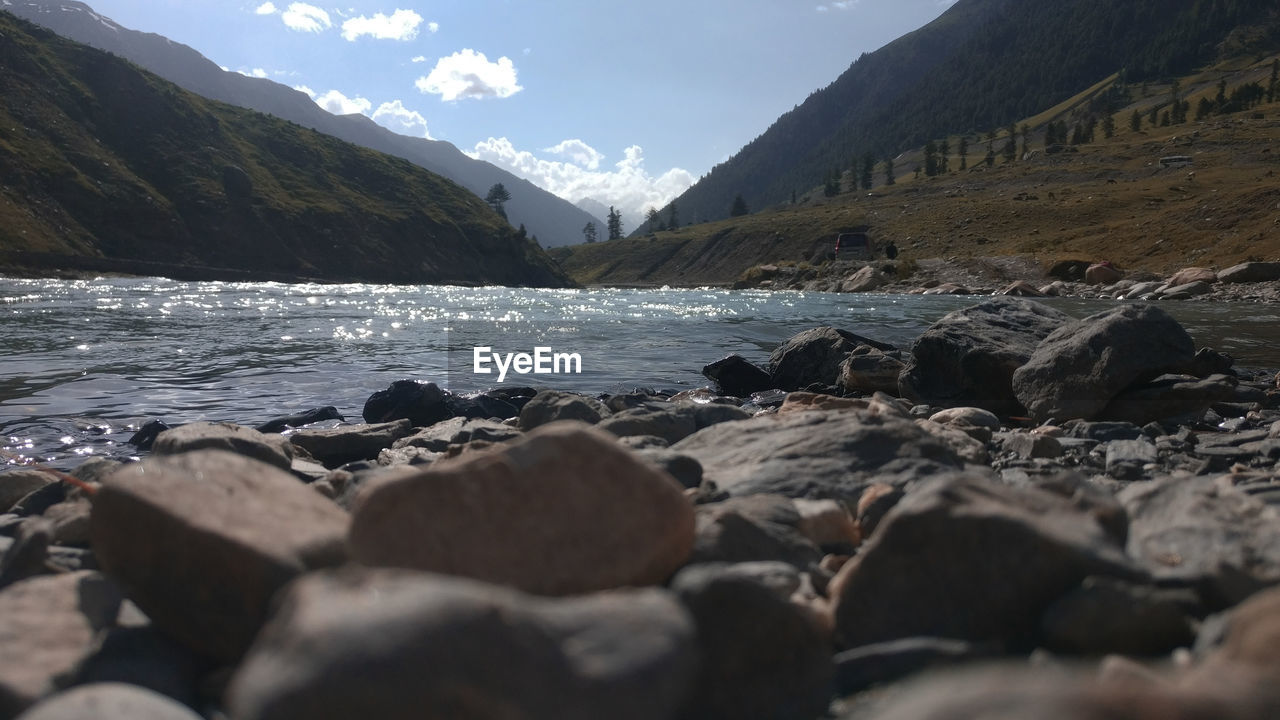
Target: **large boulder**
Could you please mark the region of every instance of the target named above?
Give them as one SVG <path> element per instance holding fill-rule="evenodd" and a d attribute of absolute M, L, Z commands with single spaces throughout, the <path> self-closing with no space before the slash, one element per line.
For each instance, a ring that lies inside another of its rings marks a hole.
<path fill-rule="evenodd" d="M 694 457 L 703 465 L 704 477 L 735 496 L 772 492 L 794 498 L 834 498 L 856 503 L 863 489 L 878 477 L 894 478 L 901 482 L 943 470 L 960 468 L 963 464 L 953 450 L 903 416 L 869 410 L 849 409 L 842 410 L 789 412 L 718 424 L 700 431 L 672 446 L 674 451 Z"/>
<path fill-rule="evenodd" d="M 1171 288 L 1187 285 L 1194 283 L 1203 283 L 1212 284 L 1218 282 L 1218 277 L 1215 271 L 1209 268 L 1197 267 L 1191 267 L 1177 271 L 1166 280 L 1166 284 Z"/>
<path fill-rule="evenodd" d="M 655 589 L 622 591 L 568 599 L 540 598 L 470 580 L 399 570 L 352 569 L 340 572 L 312 574 L 291 586 L 277 612 L 232 680 L 227 696 L 231 715 L 239 720 L 347 720 L 361 716 L 386 720 L 433 718 L 519 718 L 527 720 L 645 720 L 674 717 L 685 695 L 697 662 L 691 617 L 668 592 Z"/>
<path fill-rule="evenodd" d="M 1246 262 L 1223 270 L 1217 273 L 1218 281 L 1224 283 L 1265 282 L 1280 280 L 1280 262 Z"/>
<path fill-rule="evenodd" d="M 792 499 L 776 495 L 760 494 L 728 499 L 723 502 L 702 505 L 697 508 L 697 535 L 690 563 L 740 563 L 760 561 L 784 562 L 801 569 L 807 569 L 817 564 L 823 557 L 818 545 L 809 540 L 801 530 L 802 516 Z"/>
<path fill-rule="evenodd" d="M 889 281 L 888 277 L 874 266 L 868 265 L 863 267 L 843 280 L 838 291 L 846 293 L 857 293 L 872 292 L 886 285 Z"/>
<path fill-rule="evenodd" d="M 339 564 L 346 560 L 345 539 L 349 516 L 342 509 L 285 472 L 254 460 L 215 449 L 155 458 L 123 467 L 106 479 L 94 498 L 90 529 L 94 554 L 105 570 L 160 629 L 194 650 L 231 662 L 243 653 L 267 616 L 274 593 L 295 577 L 311 569 Z"/>
<path fill-rule="evenodd" d="M 877 392 L 896 394 L 898 389 L 898 379 L 905 365 L 899 358 L 867 345 L 863 345 L 854 349 L 840 364 L 837 384 L 847 392 L 856 392 L 869 394 Z"/>
<path fill-rule="evenodd" d="M 349 541 L 354 557 L 366 565 L 410 568 L 466 576 L 542 594 L 558 595 L 662 583 L 688 558 L 694 539 L 694 512 L 682 489 L 670 476 L 645 463 L 609 435 L 579 423 L 554 423 L 493 449 L 434 463 L 424 470 L 372 483 L 356 501 Z"/>
<path fill-rule="evenodd" d="M 601 402 L 593 398 L 574 393 L 552 390 L 544 390 L 539 392 L 522 407 L 519 417 L 519 428 L 527 431 L 548 423 L 563 420 L 573 420 L 594 424 L 611 414 L 608 408 Z"/>
<path fill-rule="evenodd" d="M 993 643 L 1011 649 L 1035 648 L 1041 615 L 1049 605 L 1093 574 L 1136 579 L 1145 577 L 1093 517 L 1075 508 L 1068 499 L 1037 490 L 1007 487 L 972 475 L 938 479 L 910 493 L 887 515 L 867 544 L 838 573 L 829 588 L 831 618 L 839 646 L 847 648 L 916 636 L 927 636 Z"/>
<path fill-rule="evenodd" d="M 1029 360 L 1013 374 L 1013 387 L 1017 398 L 1037 421 L 1095 418 L 1121 392 L 1133 385 L 1191 365 L 1195 355 L 1194 343 L 1180 324 L 1166 312 L 1152 305 L 1138 303 L 1123 305 L 1065 325 L 1046 337 L 1036 348 Z"/>
<path fill-rule="evenodd" d="M 1011 387 L 1014 370 L 1026 363 L 1042 340 L 1072 319 L 1067 315 L 1037 302 L 1015 298 L 997 298 L 948 314 L 924 332 L 911 349 L 911 356 L 900 377 L 900 389 L 903 395 L 915 402 L 942 407 L 974 406 L 1002 415 L 1021 415 L 1023 408 Z"/>
<path fill-rule="evenodd" d="M 362 415 L 366 423 L 386 423 L 406 418 L 415 427 L 425 427 L 454 416 L 447 404 L 447 393 L 434 383 L 422 383 L 412 380 L 394 381 L 386 390 L 373 393 L 364 404 Z"/>
<path fill-rule="evenodd" d="M 1124 421 L 1139 425 L 1186 415 L 1201 416 L 1214 404 L 1230 401 L 1234 396 L 1238 382 L 1236 378 L 1224 375 L 1212 375 L 1204 379 L 1184 378 L 1176 376 L 1129 388 L 1116 395 L 1100 413 L 1100 417 L 1110 420 Z"/>
<path fill-rule="evenodd" d="M 1086 284 L 1093 285 L 1107 285 L 1115 283 L 1119 281 L 1124 277 L 1123 273 L 1109 263 L 1097 263 L 1089 266 L 1085 271 L 1083 280 Z"/>
<path fill-rule="evenodd" d="M 375 459 L 382 450 L 390 447 L 398 440 L 410 434 L 412 430 L 411 422 L 405 418 L 387 423 L 345 426 L 330 429 L 310 430 L 299 430 L 288 438 L 292 444 L 305 450 L 314 458 L 327 467 L 336 467 L 353 461 Z"/>
<path fill-rule="evenodd" d="M 825 326 L 805 331 L 789 339 L 772 352 L 770 359 L 772 386 L 788 391 L 804 389 L 812 385 L 835 386 L 838 380 L 841 362 L 860 345 L 867 345 L 883 351 L 893 350 L 892 346 L 867 339 L 847 331 Z"/>
<path fill-rule="evenodd" d="M 27 495 L 57 481 L 53 474 L 40 470 L 22 468 L 0 472 L 0 513 L 7 512 Z"/>
<path fill-rule="evenodd" d="M 91 570 L 33 578 L 16 583 L 0 593 L 0 718 L 13 718 L 41 698 L 55 691 L 94 650 L 98 633 L 115 621 L 122 599 L 119 589 L 100 574 Z"/>
<path fill-rule="evenodd" d="M 696 406 L 689 404 L 677 404 L 657 402 L 646 402 L 640 405 L 620 411 L 601 421 L 597 427 L 620 437 L 650 436 L 662 438 L 670 444 L 676 443 L 698 430 Z"/>

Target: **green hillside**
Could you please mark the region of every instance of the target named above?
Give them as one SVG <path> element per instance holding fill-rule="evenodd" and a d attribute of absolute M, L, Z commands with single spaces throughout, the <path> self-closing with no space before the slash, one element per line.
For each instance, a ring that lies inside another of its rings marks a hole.
<path fill-rule="evenodd" d="M 823 182 L 833 170 L 845 170 L 867 152 L 880 161 L 948 134 L 984 135 L 1064 101 L 1109 76 L 1120 72 L 1130 85 L 1185 74 L 1223 54 L 1269 53 L 1280 46 L 1280 14 L 1273 0 L 961 0 L 932 23 L 856 60 L 831 86 L 817 92 L 724 163 L 717 166 L 676 201 L 681 217 L 711 220 L 727 217 L 734 198 L 740 193 L 752 209 L 778 204 Z"/>
<path fill-rule="evenodd" d="M 360 148 L 278 119 L 198 97 L 106 53 L 67 41 L 0 11 L 0 266 L 38 272 L 63 268 L 207 277 L 311 278 L 332 281 L 546 285 L 564 285 L 564 275 L 534 243 L 520 236 L 475 195 L 404 160 Z"/>

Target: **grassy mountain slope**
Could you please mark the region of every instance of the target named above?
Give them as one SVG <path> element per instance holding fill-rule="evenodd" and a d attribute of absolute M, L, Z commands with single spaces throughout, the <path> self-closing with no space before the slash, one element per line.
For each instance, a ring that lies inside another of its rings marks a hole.
<path fill-rule="evenodd" d="M 379 126 L 363 115 L 334 116 L 322 109 L 305 94 L 275 82 L 225 71 L 195 50 L 158 35 L 124 28 L 75 0 L 6 0 L 7 8 L 19 16 L 49 28 L 70 39 L 116 54 L 198 95 L 270 114 L 368 148 L 398 156 L 453 180 L 482 198 L 494 183 L 503 183 L 513 197 L 504 207 L 513 225 L 524 224 L 545 246 L 581 242 L 581 228 L 592 219 L 589 214 L 529 182 L 491 164 L 470 158 L 448 142 L 399 135 Z"/>
<path fill-rule="evenodd" d="M 1261 30 L 1249 42 L 1260 47 L 1274 47 L 1280 31 L 1274 0 L 960 0 L 934 22 L 858 59 L 837 80 L 776 121 L 765 133 L 713 170 L 676 200 L 682 217 L 709 220 L 727 217 L 734 197 L 740 193 L 752 209 L 786 202 L 792 194 L 820 184 L 833 169 L 848 169 L 857 157 L 869 152 L 880 160 L 949 133 L 982 133 L 1005 126 L 1075 95 L 1104 77 L 1124 70 L 1131 81 L 1182 74 L 1211 59 L 1241 25 Z"/>
<path fill-rule="evenodd" d="M 0 11 L 0 251 L 8 265 L 105 267 L 100 261 L 155 263 L 248 271 L 264 276 L 403 282 L 453 282 L 552 285 L 564 282 L 555 265 L 470 192 L 406 161 L 360 148 L 278 119 L 200 98 L 104 52 L 68 41 Z"/>
<path fill-rule="evenodd" d="M 838 233 L 865 222 L 873 242 L 895 241 L 903 260 L 944 259 L 1020 255 L 1047 267 L 1059 259 L 1110 260 L 1125 268 L 1163 273 L 1190 265 L 1225 267 L 1247 260 L 1280 260 L 1280 100 L 1231 113 L 1206 115 L 1202 120 L 1151 126 L 1149 112 L 1169 102 L 1171 84 L 1149 85 L 1145 92 L 1135 89 L 1129 105 L 1118 109 L 1116 135 L 1075 146 L 1076 152 L 1044 153 L 1044 124 L 1085 117 L 1095 95 L 1108 90 L 1113 79 L 1025 120 L 1033 128 L 1030 157 L 988 167 L 971 156 L 971 169 L 958 171 L 959 157 L 951 157 L 951 172 L 937 177 L 915 177 L 905 169 L 922 162 L 918 151 L 900 157 L 898 183 L 887 187 L 879 175 L 873 192 L 852 192 L 846 175 L 843 194 L 827 198 L 819 187 L 800 194 L 799 202 L 746 216 L 617 241 L 557 249 L 554 255 L 574 278 L 583 283 L 700 285 L 731 283 L 754 265 L 780 262 L 819 263 Z M 1179 78 L 1182 96 L 1194 106 L 1216 95 L 1219 82 L 1225 82 L 1229 93 L 1248 83 L 1268 84 L 1274 56 L 1231 60 Z M 1163 167 L 1159 158 L 1186 154 L 1194 160 L 1193 167 Z M 1135 109 L 1143 117 L 1141 130 L 1133 131 L 1127 123 Z"/>

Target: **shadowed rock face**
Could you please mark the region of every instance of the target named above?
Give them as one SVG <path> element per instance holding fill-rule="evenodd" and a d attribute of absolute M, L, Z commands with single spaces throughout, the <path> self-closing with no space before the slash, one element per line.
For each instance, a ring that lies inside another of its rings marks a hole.
<path fill-rule="evenodd" d="M 1012 380 L 1015 370 L 1027 362 L 1043 339 L 1072 319 L 1067 315 L 1036 302 L 1014 298 L 998 298 L 951 313 L 926 330 L 912 347 L 910 358 L 899 379 L 900 393 L 913 401 L 941 407 L 973 406 L 1006 416 L 1023 414 L 1023 405 L 1014 394 Z"/>

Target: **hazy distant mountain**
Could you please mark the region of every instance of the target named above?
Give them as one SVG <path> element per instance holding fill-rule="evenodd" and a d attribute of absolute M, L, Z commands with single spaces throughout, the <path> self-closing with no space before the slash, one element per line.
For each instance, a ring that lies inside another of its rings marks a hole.
<path fill-rule="evenodd" d="M 598 229 L 602 231 L 606 226 L 610 207 L 602 202 L 590 197 L 578 200 L 577 207 L 591 215 L 594 219 Z"/>
<path fill-rule="evenodd" d="M 272 81 L 226 71 L 191 48 L 158 35 L 124 28 L 82 3 L 69 0 L 0 0 L 0 8 L 49 28 L 63 36 L 114 53 L 186 89 L 209 98 L 267 113 L 363 146 L 402 157 L 453 180 L 482 197 L 494 183 L 503 183 L 513 198 L 504 206 L 512 225 L 523 224 L 545 247 L 582 242 L 581 228 L 593 218 L 566 201 L 494 165 L 468 157 L 449 142 L 407 137 L 391 132 L 362 115 L 334 116 L 316 105 L 306 94 Z"/>
<path fill-rule="evenodd" d="M 200 97 L 110 54 L 64 39 L 43 28 L 0 11 L 0 266 L 45 271 L 62 268 L 168 275 L 191 279 L 240 278 L 558 286 L 566 283 L 563 274 L 539 247 L 521 237 L 484 202 L 457 184 L 401 158 L 363 148 L 268 115 Z"/>
<path fill-rule="evenodd" d="M 1258 47 L 1275 49 L 1280 31 L 1275 0 L 960 0 L 932 23 L 860 58 L 831 85 L 815 93 L 727 161 L 719 165 L 676 200 L 683 218 L 725 219 L 737 194 L 754 210 L 789 201 L 792 195 L 821 185 L 832 170 L 849 170 L 855 158 L 871 152 L 878 161 L 951 133 L 984 134 L 1053 106 L 1121 70 L 1131 82 L 1185 72 L 1214 58 L 1226 40 L 1257 43 Z"/>

